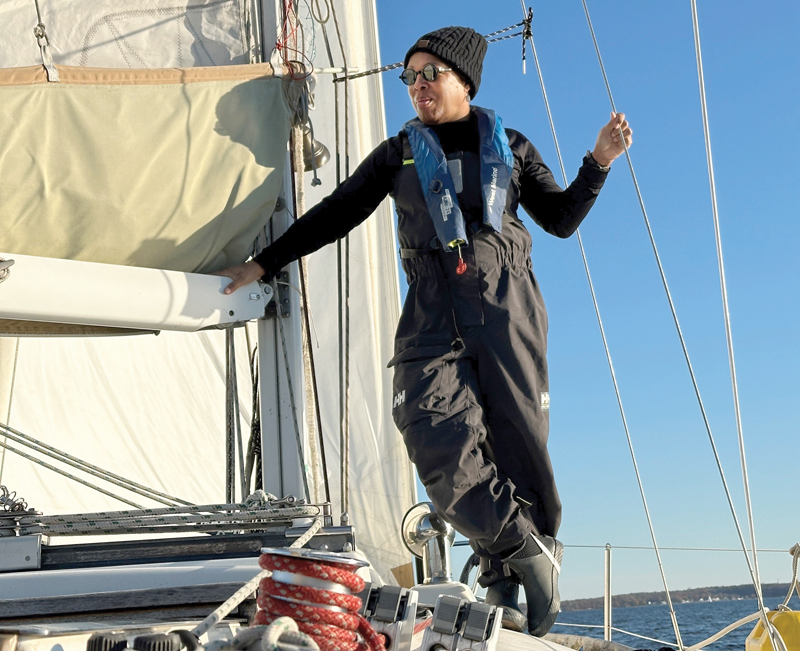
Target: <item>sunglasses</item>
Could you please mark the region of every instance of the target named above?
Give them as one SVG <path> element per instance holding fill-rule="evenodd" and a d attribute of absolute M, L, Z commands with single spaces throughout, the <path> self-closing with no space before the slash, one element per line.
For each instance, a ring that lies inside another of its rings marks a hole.
<path fill-rule="evenodd" d="M 421 75 L 425 81 L 432 82 L 436 80 L 440 73 L 451 71 L 453 70 L 449 68 L 437 68 L 433 63 L 429 63 L 424 66 L 420 72 L 414 70 L 409 68 L 404 69 L 400 76 L 401 81 L 408 86 L 412 86 L 416 81 L 417 76 Z"/>

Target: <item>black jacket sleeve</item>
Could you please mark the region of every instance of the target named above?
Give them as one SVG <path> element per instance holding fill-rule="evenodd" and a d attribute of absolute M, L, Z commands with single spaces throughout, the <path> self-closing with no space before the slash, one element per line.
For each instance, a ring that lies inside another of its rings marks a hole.
<path fill-rule="evenodd" d="M 558 184 L 536 148 L 522 135 L 512 130 L 507 130 L 511 146 L 520 169 L 520 204 L 536 223 L 549 233 L 562 238 L 568 237 L 574 233 L 593 205 L 605 181 L 608 172 L 604 171 L 591 159 L 587 155 L 575 179 L 564 191 Z"/>
<path fill-rule="evenodd" d="M 273 277 L 286 265 L 343 237 L 366 219 L 392 190 L 394 175 L 402 166 L 402 148 L 397 137 L 384 142 L 369 154 L 349 178 L 344 181 L 326 198 L 293 223 L 282 236 L 255 257 L 256 262 L 266 271 L 263 280 L 267 281 Z"/>

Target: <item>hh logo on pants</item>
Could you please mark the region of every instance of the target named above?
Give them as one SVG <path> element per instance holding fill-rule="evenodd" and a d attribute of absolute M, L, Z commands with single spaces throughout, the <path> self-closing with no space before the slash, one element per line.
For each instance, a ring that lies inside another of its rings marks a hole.
<path fill-rule="evenodd" d="M 542 411 L 549 411 L 550 407 L 550 399 L 549 392 L 541 392 L 541 407 Z"/>
<path fill-rule="evenodd" d="M 404 390 L 399 393 L 395 395 L 393 402 L 393 409 L 397 408 L 400 405 L 405 402 L 405 390 Z"/>

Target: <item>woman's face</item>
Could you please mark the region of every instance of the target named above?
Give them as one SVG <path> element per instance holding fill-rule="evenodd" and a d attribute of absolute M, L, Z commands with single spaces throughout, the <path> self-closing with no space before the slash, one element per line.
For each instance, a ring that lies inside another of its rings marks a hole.
<path fill-rule="evenodd" d="M 433 125 L 459 120 L 467 116 L 470 110 L 469 97 L 469 84 L 463 82 L 458 74 L 452 71 L 440 73 L 434 81 L 430 82 L 425 80 L 422 75 L 417 75 L 415 83 L 407 88 L 413 106 L 420 120 L 426 124 Z M 439 68 L 451 68 L 435 55 L 424 52 L 416 52 L 411 56 L 407 67 L 419 73 L 426 64 L 432 64 Z"/>

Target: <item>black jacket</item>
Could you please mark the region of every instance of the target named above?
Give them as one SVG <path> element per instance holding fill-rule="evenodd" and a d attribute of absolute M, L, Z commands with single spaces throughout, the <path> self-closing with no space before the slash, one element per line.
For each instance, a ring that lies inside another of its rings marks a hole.
<path fill-rule="evenodd" d="M 481 227 L 482 209 L 479 188 L 477 122 L 473 119 L 434 127 L 447 157 L 463 157 L 464 193 L 457 196 L 472 233 L 470 244 L 460 251 L 469 268 L 466 274 L 455 274 L 459 254 L 434 250 L 435 234 L 404 132 L 386 140 L 368 155 L 351 176 L 289 228 L 278 240 L 255 257 L 270 279 L 287 264 L 342 237 L 366 219 L 388 194 L 393 197 L 398 215 L 398 237 L 410 286 L 398 329 L 395 353 L 401 353 L 410 348 L 447 346 L 457 337 L 459 326 L 483 325 L 508 319 L 508 292 L 489 281 L 487 274 L 491 269 L 509 266 L 530 268 L 530 235 L 516 214 L 519 204 L 547 232 L 565 239 L 575 231 L 593 204 L 607 175 L 587 156 L 574 181 L 565 191 L 560 188 L 537 150 L 521 133 L 506 129 L 515 163 L 500 234 Z"/>

